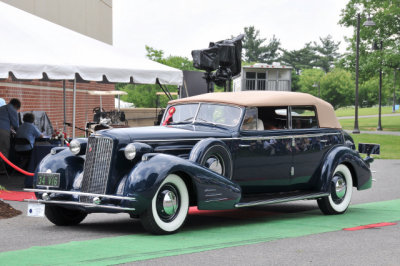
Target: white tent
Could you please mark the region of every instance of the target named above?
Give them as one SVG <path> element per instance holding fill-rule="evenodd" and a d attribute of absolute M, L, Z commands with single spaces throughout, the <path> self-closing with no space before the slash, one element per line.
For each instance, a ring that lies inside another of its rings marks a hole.
<path fill-rule="evenodd" d="M 162 84 L 171 85 L 182 85 L 183 75 L 181 70 L 170 67 L 145 59 L 134 58 L 128 54 L 124 53 L 109 45 L 73 31 L 13 7 L 0 1 L 0 78 L 8 78 L 10 72 L 18 79 L 37 79 L 48 78 L 54 80 L 74 80 L 73 137 L 75 133 L 76 74 L 86 81 L 100 81 L 147 84 L 155 84 L 157 80 Z"/>
<path fill-rule="evenodd" d="M 183 78 L 182 71 L 145 59 L 132 58 L 131 56 L 121 52 L 112 46 L 80 34 L 6 4 L 0 1 L 0 78 L 7 78 L 10 71 L 17 79 L 42 79 L 44 72 L 49 79 L 67 79 L 71 80 L 75 78 L 75 74 L 79 74 L 82 79 L 90 81 L 102 81 L 104 76 L 110 82 L 114 82 L 150 84 L 155 84 L 157 78 L 161 84 L 181 85 Z"/>

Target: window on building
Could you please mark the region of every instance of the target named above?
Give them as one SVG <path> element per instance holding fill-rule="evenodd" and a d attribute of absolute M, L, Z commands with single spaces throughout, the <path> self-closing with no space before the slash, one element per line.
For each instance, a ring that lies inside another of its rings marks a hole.
<path fill-rule="evenodd" d="M 267 76 L 266 72 L 246 72 L 245 86 L 246 90 L 265 90 L 266 88 L 266 82 Z"/>
<path fill-rule="evenodd" d="M 257 90 L 265 90 L 266 84 L 266 73 L 257 73 Z"/>

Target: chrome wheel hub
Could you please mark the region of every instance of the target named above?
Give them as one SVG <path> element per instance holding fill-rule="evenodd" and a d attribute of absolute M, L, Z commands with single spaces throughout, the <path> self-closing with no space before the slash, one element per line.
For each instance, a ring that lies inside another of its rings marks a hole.
<path fill-rule="evenodd" d="M 210 169 L 210 170 L 215 172 L 221 175 L 223 175 L 223 165 L 221 164 L 221 160 L 216 156 L 210 156 L 212 157 L 208 158 L 205 164 L 206 167 Z"/>
<path fill-rule="evenodd" d="M 331 193 L 333 201 L 338 204 L 342 202 L 346 194 L 347 189 L 346 182 L 345 178 L 339 173 L 337 173 L 332 180 L 333 190 L 332 188 L 332 193 Z"/>
<path fill-rule="evenodd" d="M 165 193 L 163 201 L 163 208 L 164 212 L 168 215 L 172 215 L 176 213 L 178 206 L 176 195 L 171 191 L 169 191 Z"/>
<path fill-rule="evenodd" d="M 160 190 L 157 196 L 156 203 L 156 205 L 157 213 L 161 220 L 165 222 L 170 222 L 174 220 L 178 214 L 180 205 L 179 193 L 175 187 L 171 184 L 168 183 L 163 186 Z"/>

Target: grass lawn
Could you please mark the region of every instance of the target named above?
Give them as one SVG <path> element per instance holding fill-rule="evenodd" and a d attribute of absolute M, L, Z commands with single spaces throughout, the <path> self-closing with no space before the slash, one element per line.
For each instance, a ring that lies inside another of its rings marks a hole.
<path fill-rule="evenodd" d="M 382 125 L 383 131 L 400 131 L 400 116 L 390 116 L 388 117 L 382 117 L 381 123 Z M 360 131 L 376 131 L 376 130 L 378 123 L 378 117 L 374 117 L 370 118 L 359 118 L 359 127 Z M 343 128 L 343 129 L 350 130 L 354 129 L 354 119 L 341 119 L 339 121 Z"/>
<path fill-rule="evenodd" d="M 335 111 L 337 117 L 348 116 L 354 116 L 355 112 L 354 107 L 344 107 L 336 110 Z M 369 108 L 359 108 L 358 110 L 359 116 L 368 115 L 378 115 L 378 111 L 379 113 L 378 107 L 371 107 Z M 392 106 L 383 106 L 381 110 L 382 114 L 392 114 Z M 396 112 L 397 114 L 400 113 L 398 109 Z"/>
<path fill-rule="evenodd" d="M 370 155 L 374 158 L 379 159 L 400 159 L 400 136 L 386 135 L 364 134 L 351 134 L 355 142 L 357 149 L 358 149 L 358 142 L 365 143 L 373 143 L 380 144 L 380 155 Z M 365 157 L 364 155 L 363 153 L 363 157 Z"/>

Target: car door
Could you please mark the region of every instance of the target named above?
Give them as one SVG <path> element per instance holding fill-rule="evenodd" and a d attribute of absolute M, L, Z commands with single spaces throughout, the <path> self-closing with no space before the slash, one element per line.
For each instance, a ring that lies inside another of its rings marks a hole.
<path fill-rule="evenodd" d="M 285 127 L 272 129 L 266 124 L 267 118 L 262 119 L 258 118 L 258 108 L 248 108 L 241 128 L 237 146 L 238 146 L 235 158 L 235 169 L 233 179 L 241 186 L 244 193 L 264 193 L 285 191 L 290 182 L 290 168 L 292 160 L 291 143 L 291 137 L 288 131 Z"/>
<path fill-rule="evenodd" d="M 295 106 L 290 107 L 291 115 L 292 132 L 293 140 L 292 158 L 293 162 L 291 169 L 291 189 L 313 190 L 317 178 L 319 177 L 314 175 L 319 167 L 323 159 L 325 154 L 337 141 L 335 135 L 339 134 L 337 130 L 319 128 L 318 123 L 316 110 L 314 106 Z"/>

